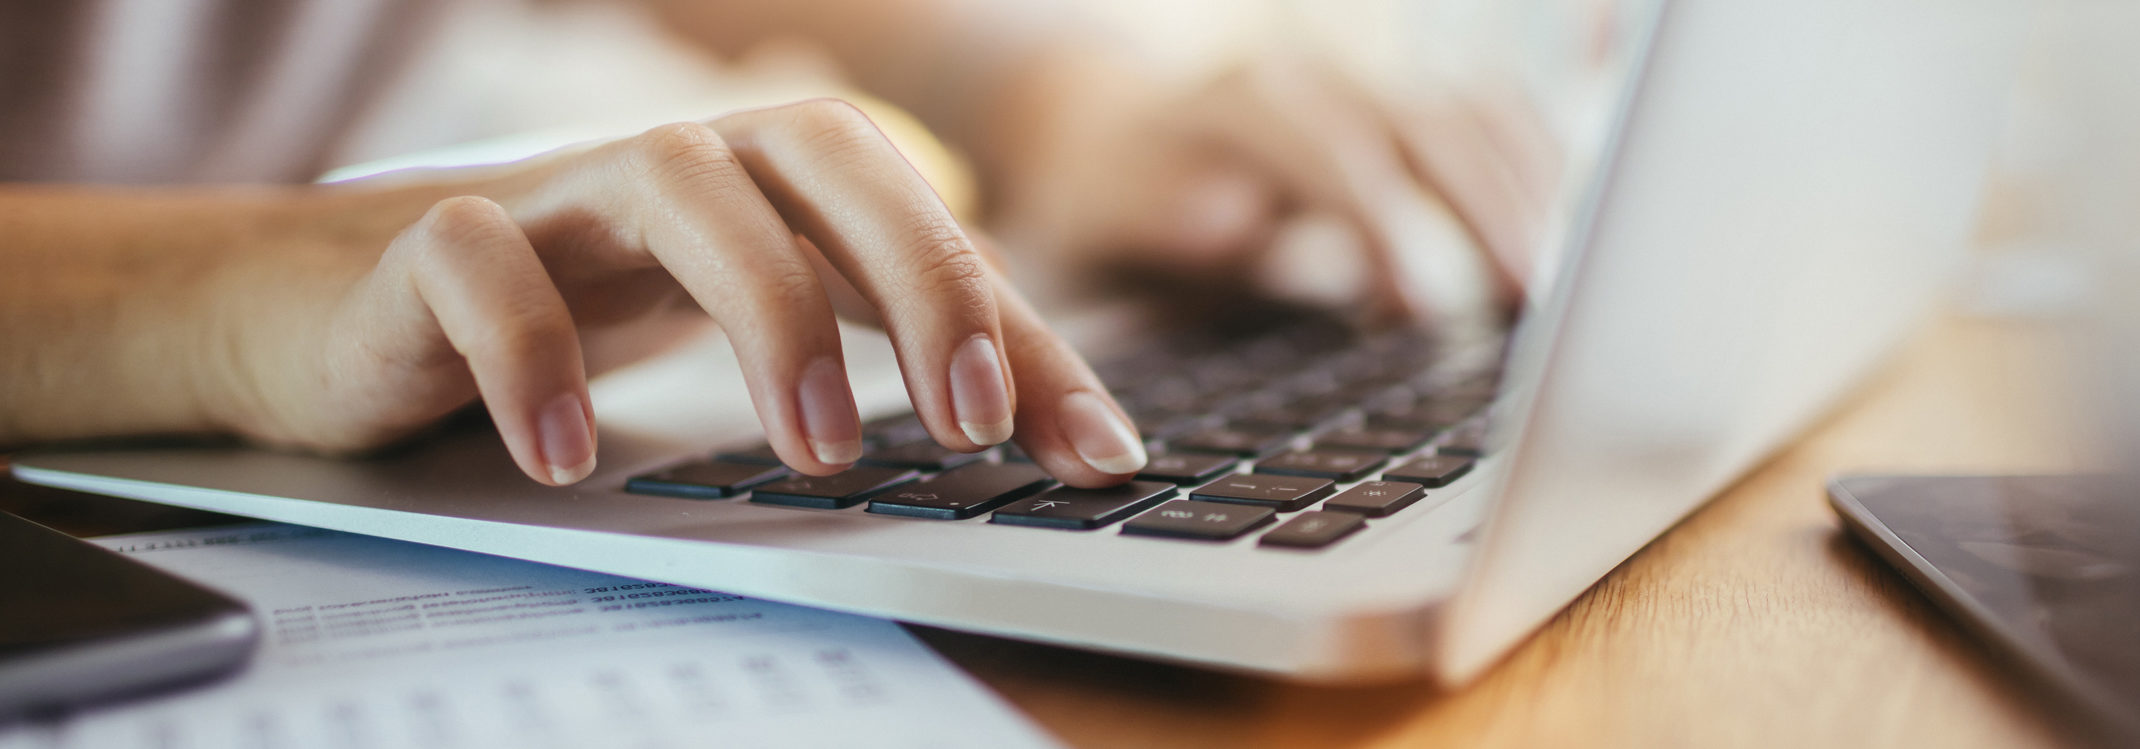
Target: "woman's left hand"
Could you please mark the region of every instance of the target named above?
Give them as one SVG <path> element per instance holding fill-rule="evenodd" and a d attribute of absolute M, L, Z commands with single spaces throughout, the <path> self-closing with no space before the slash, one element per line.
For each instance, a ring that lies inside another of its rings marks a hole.
<path fill-rule="evenodd" d="M 1336 218 L 1357 234 L 1368 272 L 1363 297 L 1381 309 L 1414 315 L 1464 304 L 1447 297 L 1477 286 L 1463 274 L 1465 253 L 1451 253 L 1447 244 L 1468 244 L 1491 270 L 1491 288 L 1506 302 L 1520 295 L 1561 168 L 1559 148 L 1520 95 L 1508 90 L 1486 95 L 1394 96 L 1378 91 L 1322 61 L 1271 59 L 1244 65 L 1183 90 L 1138 89 L 1130 73 L 1116 73 L 1110 85 L 1056 84 L 1064 94 L 1047 117 L 1028 118 L 1042 126 L 1000 176 L 995 231 L 1007 242 L 1030 247 L 1076 266 L 1132 266 L 1193 277 L 1243 277 L 1289 221 L 1311 215 Z"/>

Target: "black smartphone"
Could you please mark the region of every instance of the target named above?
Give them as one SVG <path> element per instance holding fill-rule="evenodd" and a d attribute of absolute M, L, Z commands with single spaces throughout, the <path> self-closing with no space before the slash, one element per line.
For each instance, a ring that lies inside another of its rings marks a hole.
<path fill-rule="evenodd" d="M 228 673 L 242 667 L 256 647 L 261 629 L 244 603 L 97 546 L 0 511 L 0 722 L 47 710 L 114 698 Z"/>
<path fill-rule="evenodd" d="M 2082 725 L 2075 736 L 2112 746 L 2140 743 L 2140 493 L 2138 484 L 2105 476 L 1848 476 L 1830 482 L 1830 500 L 1854 533 L 1943 609 L 2012 663 Z"/>

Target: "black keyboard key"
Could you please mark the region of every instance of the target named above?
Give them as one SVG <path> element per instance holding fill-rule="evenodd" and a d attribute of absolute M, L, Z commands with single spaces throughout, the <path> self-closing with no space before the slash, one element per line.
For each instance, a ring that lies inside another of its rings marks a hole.
<path fill-rule="evenodd" d="M 1015 502 L 995 512 L 990 518 L 993 523 L 1073 530 L 1090 530 L 1110 524 L 1143 510 L 1177 493 L 1176 487 L 1170 483 L 1134 481 L 1122 485 L 1100 489 L 1059 488 Z"/>
<path fill-rule="evenodd" d="M 1135 478 L 1142 480 L 1171 482 L 1178 484 L 1200 484 L 1232 469 L 1239 463 L 1236 458 L 1227 455 L 1198 453 L 1174 453 L 1150 456 L 1146 466 Z"/>
<path fill-rule="evenodd" d="M 765 443 L 759 443 L 758 445 L 722 451 L 716 454 L 716 458 L 726 461 L 767 465 L 783 465 L 783 462 L 770 445 Z"/>
<path fill-rule="evenodd" d="M 1048 488 L 1055 483 L 1047 474 L 1032 464 L 974 464 L 948 471 L 934 478 L 887 491 L 870 500 L 867 512 L 947 520 L 965 519 Z"/>
<path fill-rule="evenodd" d="M 1286 453 L 1262 460 L 1255 467 L 1255 473 L 1322 478 L 1343 482 L 1356 481 L 1372 473 L 1388 460 L 1388 455 L 1379 451 L 1341 450 L 1306 450 Z"/>
<path fill-rule="evenodd" d="M 1208 417 L 1184 414 L 1165 410 L 1152 410 L 1133 414 L 1133 422 L 1140 435 L 1147 441 L 1166 440 L 1209 426 L 1213 420 Z"/>
<path fill-rule="evenodd" d="M 1439 455 L 1416 459 L 1396 468 L 1391 469 L 1382 474 L 1385 480 L 1417 483 L 1429 488 L 1443 487 L 1470 471 L 1474 465 L 1474 460 L 1465 457 Z"/>
<path fill-rule="evenodd" d="M 1217 403 L 1229 397 L 1230 392 L 1207 390 L 1184 378 L 1168 377 L 1143 385 L 1129 395 L 1136 411 L 1164 411 L 1180 413 L 1201 413 L 1209 410 Z"/>
<path fill-rule="evenodd" d="M 1248 457 L 1262 456 L 1281 448 L 1292 439 L 1292 432 L 1280 429 L 1233 426 L 1226 426 L 1202 430 L 1167 443 L 1171 450 L 1224 453 Z"/>
<path fill-rule="evenodd" d="M 1310 430 L 1323 424 L 1334 421 L 1346 413 L 1347 407 L 1315 402 L 1305 402 L 1258 410 L 1244 414 L 1233 420 L 1238 424 L 1294 431 Z"/>
<path fill-rule="evenodd" d="M 1300 510 L 1329 495 L 1333 490 L 1333 481 L 1304 477 L 1264 475 L 1257 474 L 1225 477 L 1192 491 L 1191 498 L 1208 501 L 1268 506 L 1286 512 Z"/>
<path fill-rule="evenodd" d="M 1457 437 L 1436 443 L 1435 450 L 1436 454 L 1455 457 L 1476 458 L 1484 455 L 1484 447 L 1479 441 Z"/>
<path fill-rule="evenodd" d="M 974 453 L 960 453 L 933 442 L 923 441 L 872 450 L 865 453 L 858 462 L 863 465 L 931 471 L 941 471 L 982 460 L 986 455 L 986 451 Z"/>
<path fill-rule="evenodd" d="M 1449 419 L 1433 416 L 1409 415 L 1371 414 L 1365 419 L 1364 424 L 1367 428 L 1410 431 L 1422 431 L 1431 434 L 1439 433 L 1447 429 L 1453 422 Z"/>
<path fill-rule="evenodd" d="M 1188 500 L 1172 500 L 1124 524 L 1122 534 L 1214 541 L 1230 540 L 1271 522 L 1277 513 L 1271 508 Z"/>
<path fill-rule="evenodd" d="M 752 487 L 778 479 L 789 474 L 782 466 L 717 460 L 687 463 L 650 474 L 629 478 L 624 490 L 631 493 L 694 499 L 714 499 L 734 496 Z"/>
<path fill-rule="evenodd" d="M 1495 397 L 1499 389 L 1497 377 L 1481 377 L 1463 382 L 1452 384 L 1432 391 L 1435 396 L 1443 401 L 1465 403 L 1474 411 L 1478 410 Z"/>
<path fill-rule="evenodd" d="M 1415 483 L 1388 481 L 1364 482 L 1333 497 L 1323 505 L 1323 510 L 1353 513 L 1369 517 L 1384 517 L 1410 506 L 1426 496 L 1425 487 Z"/>
<path fill-rule="evenodd" d="M 1284 391 L 1298 396 L 1311 398 L 1332 395 L 1342 390 L 1344 383 L 1341 373 L 1330 370 L 1330 364 L 1326 363 L 1316 368 L 1305 370 L 1285 379 L 1280 386 Z"/>
<path fill-rule="evenodd" d="M 1235 392 L 1214 394 L 1208 399 L 1204 409 L 1225 416 L 1237 419 L 1243 415 L 1283 408 L 1291 397 L 1282 391 L 1270 389 L 1248 389 Z"/>
<path fill-rule="evenodd" d="M 1358 404 L 1370 412 L 1392 404 L 1402 403 L 1414 397 L 1413 393 L 1403 385 L 1380 379 L 1374 379 L 1354 383 L 1349 385 L 1333 397 L 1342 398 Z"/>
<path fill-rule="evenodd" d="M 1333 431 L 1316 438 L 1314 447 L 1368 450 L 1377 450 L 1392 454 L 1410 452 L 1426 444 L 1433 435 L 1429 430 L 1383 428 L 1368 426 L 1358 426 Z"/>
<path fill-rule="evenodd" d="M 925 441 L 932 439 L 926 427 L 914 413 L 904 413 L 879 418 L 866 422 L 862 426 L 862 435 L 867 442 L 880 447 L 889 447 Z"/>
<path fill-rule="evenodd" d="M 1342 512 L 1309 511 L 1296 516 L 1280 527 L 1264 535 L 1258 542 L 1264 546 L 1309 549 L 1325 547 L 1365 527 L 1365 518 L 1358 514 Z"/>
<path fill-rule="evenodd" d="M 890 488 L 917 478 L 915 471 L 879 467 L 857 466 L 837 474 L 823 477 L 797 476 L 764 485 L 754 490 L 751 502 L 820 509 L 846 509 Z"/>

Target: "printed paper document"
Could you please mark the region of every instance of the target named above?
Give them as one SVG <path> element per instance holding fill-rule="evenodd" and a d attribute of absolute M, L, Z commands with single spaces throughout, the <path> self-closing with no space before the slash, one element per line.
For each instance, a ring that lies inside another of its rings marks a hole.
<path fill-rule="evenodd" d="M 245 672 L 216 683 L 0 729 L 0 749 L 23 747 L 338 747 L 991 747 L 1054 746 L 1053 742 L 1000 700 L 891 622 L 416 544 L 279 524 L 250 525 L 96 539 L 97 543 L 247 600 L 264 626 L 263 645 Z"/>

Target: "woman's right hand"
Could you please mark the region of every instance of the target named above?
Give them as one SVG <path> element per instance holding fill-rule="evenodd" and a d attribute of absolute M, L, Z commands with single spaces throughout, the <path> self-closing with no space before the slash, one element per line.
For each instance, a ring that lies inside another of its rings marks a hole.
<path fill-rule="evenodd" d="M 225 279 L 215 318 L 223 348 L 208 399 L 226 428 L 258 440 L 324 451 L 364 450 L 406 435 L 481 397 L 520 468 L 539 483 L 564 486 L 585 477 L 594 468 L 595 440 L 583 350 L 688 310 L 710 315 L 732 341 L 769 442 L 789 467 L 817 476 L 843 470 L 861 456 L 861 432 L 835 324 L 836 305 L 881 321 L 891 337 L 917 414 L 940 444 L 967 452 L 1013 437 L 1039 464 L 1072 486 L 1115 484 L 1141 468 L 1146 457 L 1133 427 L 1086 365 L 1007 285 L 930 187 L 859 110 L 836 100 L 814 100 L 656 128 L 638 136 L 475 172 L 444 171 L 428 184 L 390 188 L 351 184 L 341 202 L 372 207 L 401 230 L 392 240 L 323 264 L 307 253 L 240 264 Z"/>

